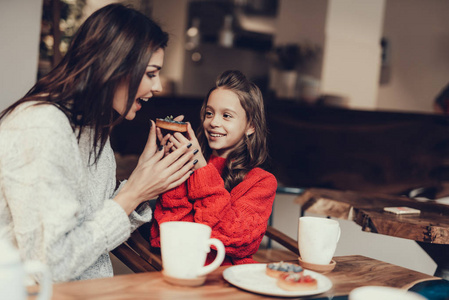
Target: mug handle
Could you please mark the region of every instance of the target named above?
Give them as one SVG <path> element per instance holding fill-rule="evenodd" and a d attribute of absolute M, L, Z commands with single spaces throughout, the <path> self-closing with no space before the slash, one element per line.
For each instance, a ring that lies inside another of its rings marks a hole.
<path fill-rule="evenodd" d="M 336 241 L 337 243 L 339 241 L 341 234 L 341 229 L 339 225 L 338 230 L 338 235 Z"/>
<path fill-rule="evenodd" d="M 222 263 L 225 257 L 225 249 L 223 243 L 219 240 L 215 238 L 212 238 L 208 240 L 208 246 L 215 246 L 217 250 L 217 255 L 214 261 L 210 264 L 201 268 L 198 273 L 198 276 L 203 276 L 213 271 L 219 267 Z"/>
<path fill-rule="evenodd" d="M 26 261 L 24 265 L 25 272 L 29 275 L 38 274 L 42 274 L 41 280 L 39 284 L 39 292 L 36 300 L 49 300 L 52 295 L 52 284 L 51 279 L 50 272 L 47 266 L 39 261 Z"/>

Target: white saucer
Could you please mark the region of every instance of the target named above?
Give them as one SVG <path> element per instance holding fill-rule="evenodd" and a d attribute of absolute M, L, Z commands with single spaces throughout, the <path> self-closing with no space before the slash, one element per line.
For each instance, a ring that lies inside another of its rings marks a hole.
<path fill-rule="evenodd" d="M 164 271 L 162 271 L 163 279 L 169 283 L 174 285 L 185 286 L 198 286 L 203 285 L 206 279 L 206 276 L 198 277 L 190 279 L 178 278 L 173 277 L 165 274 Z"/>
<path fill-rule="evenodd" d="M 330 272 L 335 268 L 336 264 L 335 260 L 332 260 L 331 263 L 324 265 L 309 263 L 302 260 L 301 257 L 298 257 L 299 264 L 305 269 L 307 269 L 321 273 L 326 273 Z"/>

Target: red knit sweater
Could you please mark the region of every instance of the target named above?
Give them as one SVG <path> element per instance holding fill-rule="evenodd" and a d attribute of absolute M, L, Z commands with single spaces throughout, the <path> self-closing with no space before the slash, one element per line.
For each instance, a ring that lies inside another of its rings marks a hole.
<path fill-rule="evenodd" d="M 277 186 L 277 182 L 274 175 L 259 168 L 255 168 L 248 173 L 243 181 L 229 193 L 224 187 L 224 182 L 220 175 L 225 165 L 225 158 L 212 156 L 207 165 L 195 171 L 185 183 L 161 195 L 156 204 L 151 230 L 151 246 L 160 248 L 159 224 L 169 221 L 186 221 L 206 224 L 212 228 L 212 237 L 222 241 L 226 250 L 226 257 L 222 265 L 254 263 L 252 256 L 258 249 L 266 230 L 267 222 L 271 213 Z M 206 264 L 212 262 L 216 254 L 214 250 L 208 256 Z"/>

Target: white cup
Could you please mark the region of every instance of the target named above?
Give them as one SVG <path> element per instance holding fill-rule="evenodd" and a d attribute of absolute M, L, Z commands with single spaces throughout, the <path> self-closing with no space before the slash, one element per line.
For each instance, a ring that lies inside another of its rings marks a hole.
<path fill-rule="evenodd" d="M 360 287 L 355 289 L 350 292 L 348 299 L 351 300 L 380 300 L 378 299 L 387 300 L 426 300 L 426 298 L 416 293 L 407 291 L 405 290 L 391 287 L 377 286 L 366 286 Z"/>
<path fill-rule="evenodd" d="M 341 232 L 338 222 L 334 220 L 325 218 L 313 217 L 305 216 L 307 217 L 300 217 L 298 225 L 298 245 L 301 258 L 304 262 L 322 265 L 326 265 L 330 263 L 335 252 Z"/>
<path fill-rule="evenodd" d="M 225 255 L 225 249 L 223 243 L 219 240 L 214 238 L 210 238 L 212 229 L 204 224 L 189 222 L 183 222 L 173 221 L 171 222 L 165 222 L 160 225 L 161 247 L 161 251 L 164 275 L 174 278 L 183 279 L 194 279 L 205 275 L 213 271 L 220 266 L 224 259 Z M 211 244 L 217 248 L 217 255 L 214 261 L 210 264 L 206 266 L 205 265 L 207 255 L 210 251 Z"/>
<path fill-rule="evenodd" d="M 51 298 L 52 292 L 52 284 L 49 270 L 47 266 L 38 261 L 29 261 L 22 263 L 18 252 L 8 240 L 2 239 L 0 242 L 0 252 L 2 255 L 0 258 L 0 299 L 26 300 L 29 297 L 26 289 L 26 282 L 30 280 L 29 276 L 38 277 L 39 279 L 39 291 L 36 300 L 47 300 Z"/>

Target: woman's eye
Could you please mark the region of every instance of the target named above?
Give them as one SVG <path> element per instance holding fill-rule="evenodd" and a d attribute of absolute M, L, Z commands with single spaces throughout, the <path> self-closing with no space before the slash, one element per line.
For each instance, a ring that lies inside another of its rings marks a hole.
<path fill-rule="evenodd" d="M 156 74 L 155 74 L 151 72 L 147 73 L 147 75 L 150 79 L 156 77 Z"/>

